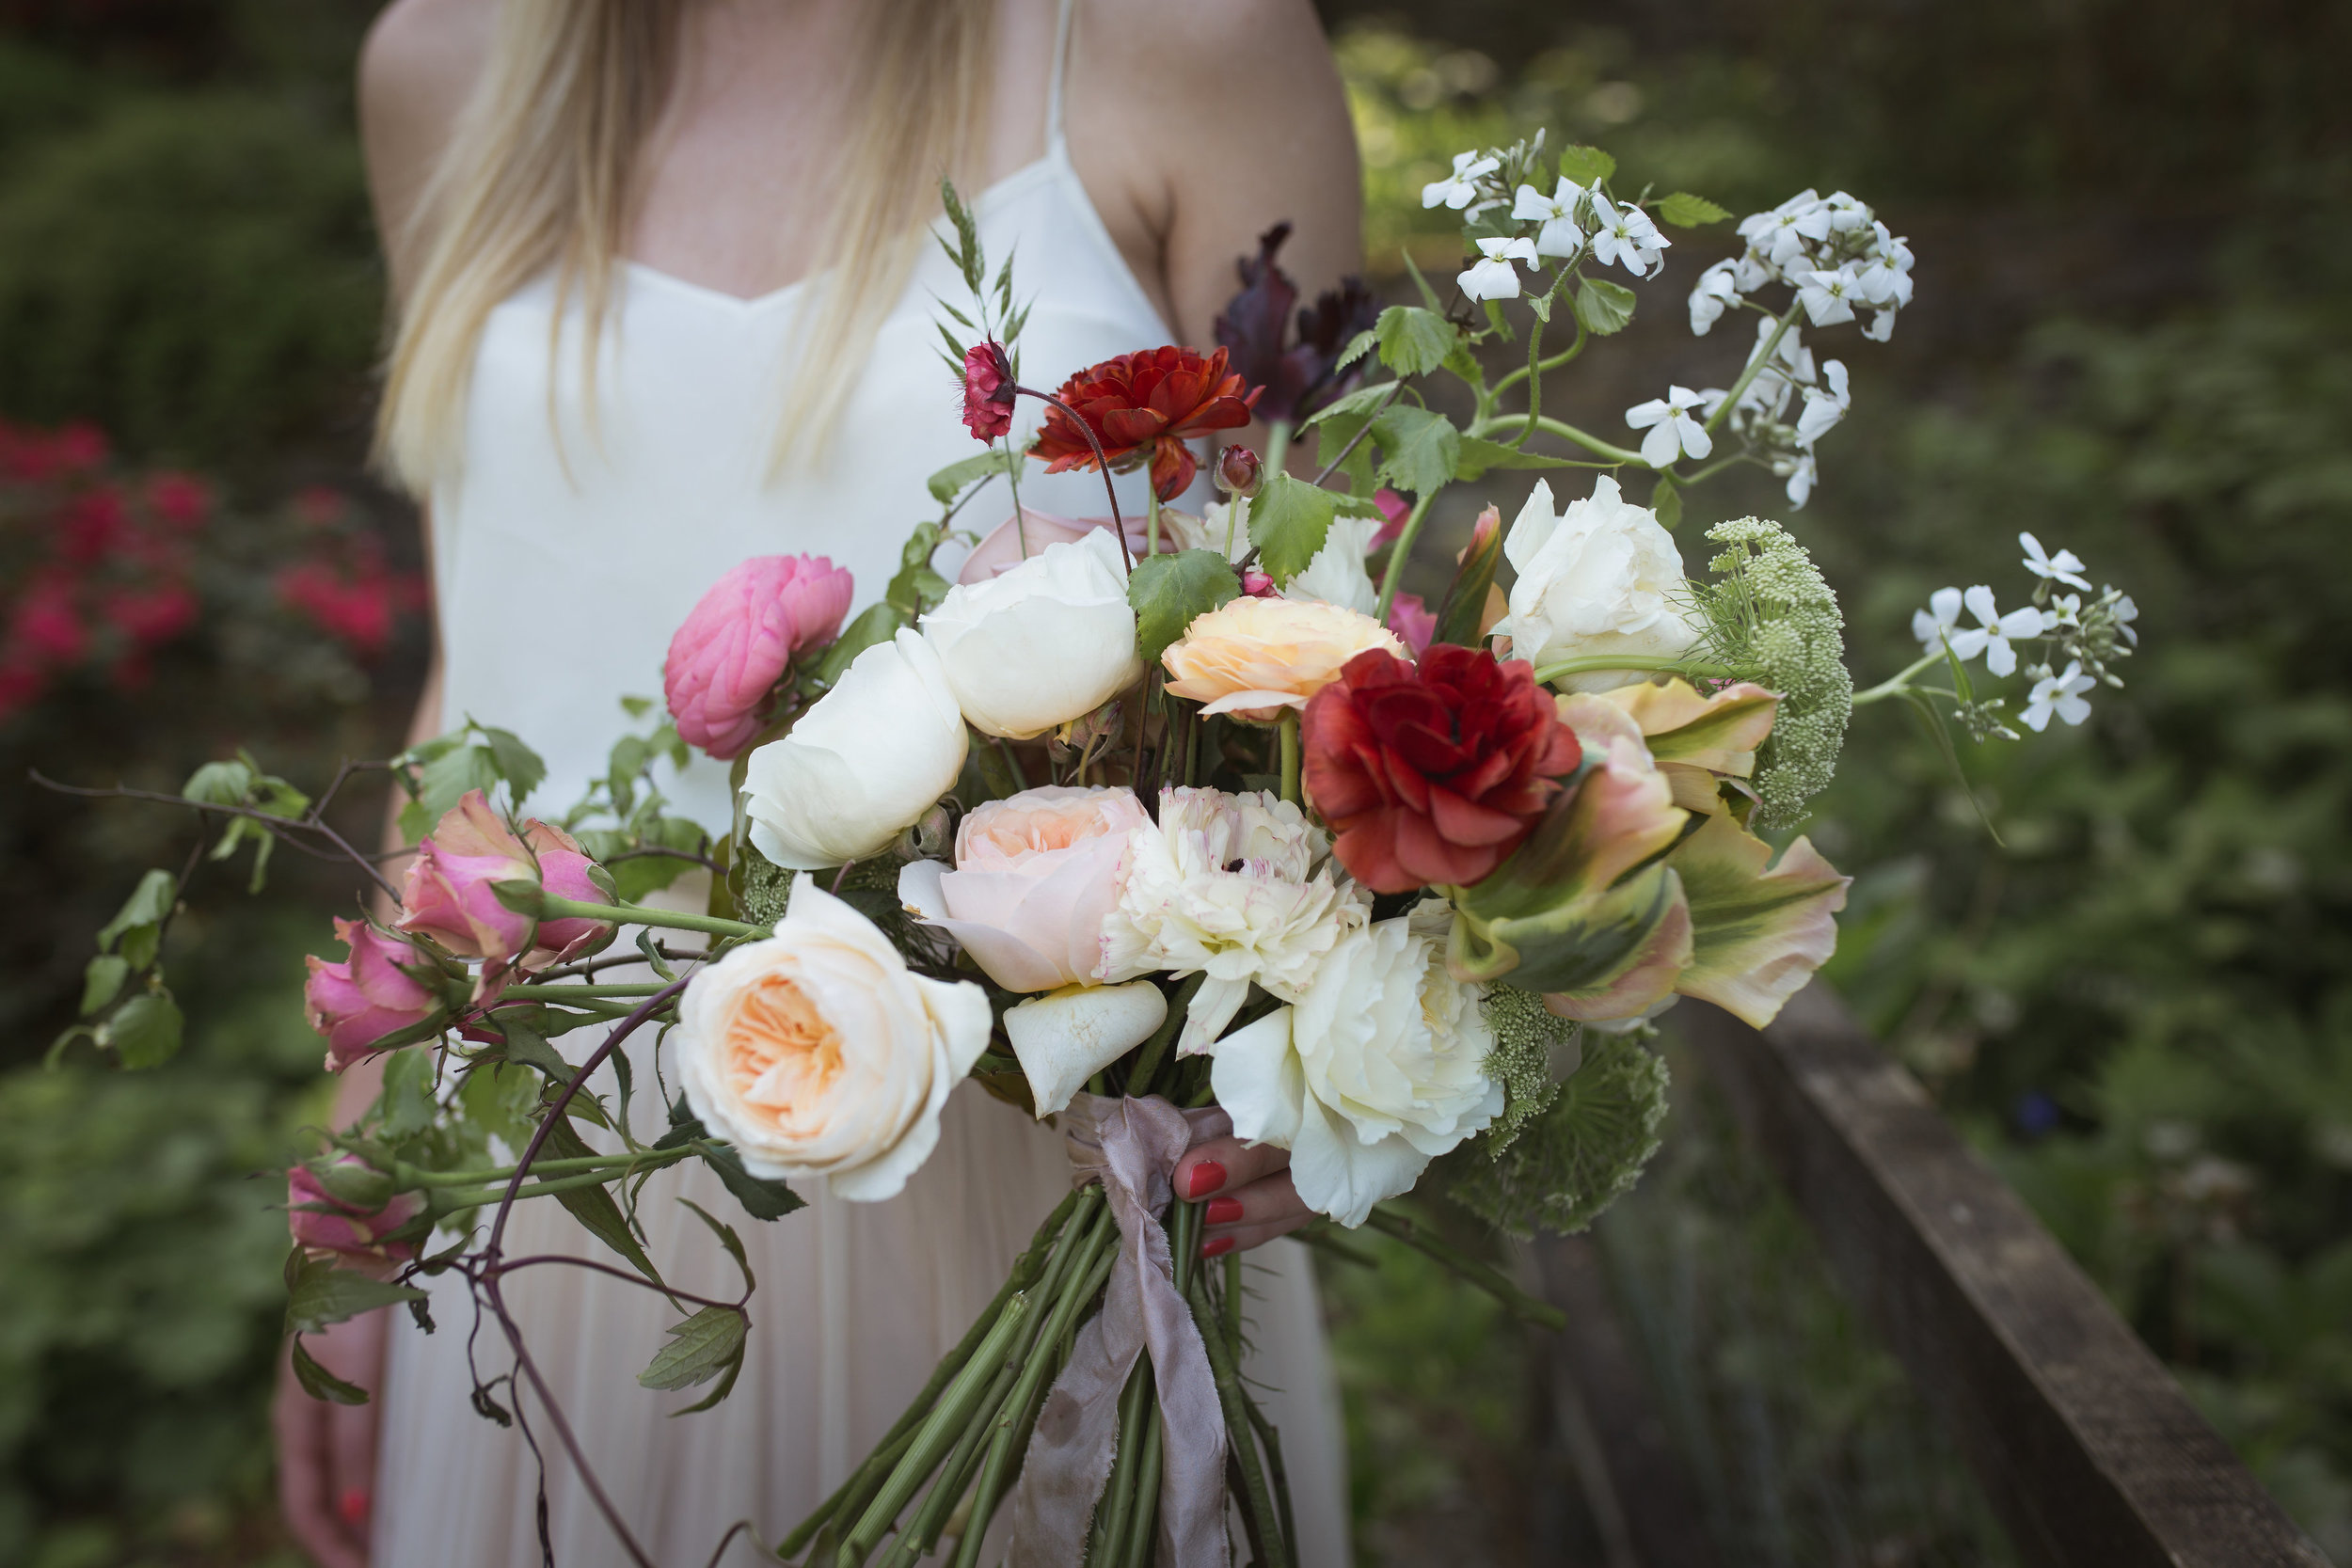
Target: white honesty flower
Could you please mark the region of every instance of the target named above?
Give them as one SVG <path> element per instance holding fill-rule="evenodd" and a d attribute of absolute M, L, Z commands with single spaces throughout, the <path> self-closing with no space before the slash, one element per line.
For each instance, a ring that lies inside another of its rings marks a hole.
<path fill-rule="evenodd" d="M 1695 336 L 1705 336 L 1729 307 L 1739 302 L 1741 293 L 1738 279 L 1739 263 L 1727 260 L 1715 263 L 1704 272 L 1689 298 L 1689 308 L 1692 329 Z"/>
<path fill-rule="evenodd" d="M 1433 900 L 1437 918 L 1426 921 L 1420 912 L 1377 922 L 1343 937 L 1300 1000 L 1225 1037 L 1213 1051 L 1212 1086 L 1241 1139 L 1289 1148 L 1291 1176 L 1302 1202 L 1349 1227 L 1361 1225 L 1375 1203 L 1410 1190 L 1429 1163 L 1489 1125 L 1503 1108 L 1502 1087 L 1485 1076 L 1481 1065 L 1496 1042 L 1478 1007 L 1481 989 L 1452 980 L 1443 963 L 1444 905 Z"/>
<path fill-rule="evenodd" d="M 2037 637 L 2045 630 L 2043 614 L 2038 608 L 2026 606 L 2004 615 L 1998 612 L 1993 590 L 1982 584 L 1970 587 L 1963 597 L 1967 610 L 1976 615 L 1981 625 L 1951 631 L 1947 638 L 1954 653 L 1964 661 L 1983 654 L 1987 670 L 1995 676 L 2008 676 L 2016 671 L 2017 657 L 2010 640 Z"/>
<path fill-rule="evenodd" d="M 1679 386 L 1671 386 L 1667 398 L 1651 400 L 1627 410 L 1625 417 L 1629 428 L 1650 430 L 1641 448 L 1643 459 L 1654 468 L 1663 468 L 1684 454 L 1695 459 L 1705 459 L 1712 451 L 1711 437 L 1691 412 L 1703 406 L 1703 394 Z"/>
<path fill-rule="evenodd" d="M 1869 226 L 1874 221 L 1871 210 L 1857 198 L 1843 191 L 1836 191 L 1822 201 L 1820 211 L 1824 214 L 1829 231 L 1843 233 Z"/>
<path fill-rule="evenodd" d="M 2091 585 L 2081 575 L 2086 563 L 2068 549 L 2061 548 L 2053 554 L 2046 552 L 2034 534 L 2022 531 L 2018 536 L 2019 545 L 2026 551 L 2023 563 L 2027 571 L 2039 578 L 2064 584 L 2088 592 Z"/>
<path fill-rule="evenodd" d="M 1752 293 L 1777 278 L 1779 275 L 1765 257 L 1751 247 L 1733 262 L 1733 277 L 1736 288 L 1743 294 Z"/>
<path fill-rule="evenodd" d="M 1818 462 L 1812 451 L 1807 450 L 1791 454 L 1786 454 L 1773 462 L 1772 469 L 1775 476 L 1787 478 L 1786 494 L 1792 506 L 1801 508 L 1805 505 L 1818 483 Z"/>
<path fill-rule="evenodd" d="M 1645 214 L 1633 205 L 1617 206 L 1597 190 L 1592 196 L 1593 215 L 1597 228 L 1592 241 L 1594 257 L 1603 265 L 1621 264 L 1637 277 L 1644 277 L 1662 266 L 1662 250 L 1671 246 Z"/>
<path fill-rule="evenodd" d="M 1572 502 L 1557 516 L 1549 482 L 1539 480 L 1504 538 L 1504 553 L 1517 574 L 1508 600 L 1509 614 L 1492 629 L 1512 637 L 1514 657 L 1544 666 L 1571 658 L 1613 655 L 1672 658 L 1683 654 L 1697 641 L 1680 557 L 1672 539 L 1650 510 L 1624 502 L 1616 480 L 1604 474 L 1596 481 L 1592 497 Z M 1621 672 L 1598 671 L 1566 677 L 1565 686 L 1599 692 L 1638 677 Z"/>
<path fill-rule="evenodd" d="M 1477 180 L 1500 168 L 1499 159 L 1471 150 L 1454 154 L 1452 172 L 1448 177 L 1424 185 L 1422 198 L 1425 209 L 1445 206 L 1457 211 L 1467 207 L 1478 198 Z"/>
<path fill-rule="evenodd" d="M 1514 260 L 1534 266 L 1537 260 L 1534 243 L 1526 239 L 1482 238 L 1476 242 L 1483 258 L 1459 275 L 1457 280 L 1464 295 L 1474 302 L 1518 297 L 1521 289 Z"/>
<path fill-rule="evenodd" d="M 1850 263 L 1832 270 L 1812 269 L 1800 274 L 1799 297 L 1812 325 L 1820 328 L 1854 320 L 1853 302 L 1860 295 L 1856 274 Z"/>
<path fill-rule="evenodd" d="M 1874 245 L 1862 261 L 1857 277 L 1860 296 L 1873 307 L 1887 308 L 1907 306 L 1914 295 L 1910 273 L 1914 258 L 1905 241 L 1891 234 L 1883 222 L 1873 224 Z"/>
<path fill-rule="evenodd" d="M 2026 725 L 2037 732 L 2044 731 L 2053 714 L 2071 726 L 2078 726 L 2086 721 L 2092 709 L 2082 694 L 2095 686 L 2092 677 L 2082 673 L 2079 661 L 2071 661 L 2061 673 L 2044 673 L 2032 689 L 2021 717 Z"/>
<path fill-rule="evenodd" d="M 2135 601 L 2128 595 L 2119 595 L 2109 608 L 2109 617 L 2119 633 L 2135 648 L 2139 641 L 2137 630 L 2130 623 L 2136 621 L 2139 613 Z"/>
<path fill-rule="evenodd" d="M 1827 388 L 1807 387 L 1804 391 L 1804 404 L 1796 427 L 1796 440 L 1800 447 L 1809 449 L 1824 434 L 1841 420 L 1850 410 L 1851 399 L 1848 371 L 1841 361 L 1832 359 L 1824 362 L 1821 368 Z"/>
<path fill-rule="evenodd" d="M 1573 257 L 1581 249 L 1585 236 L 1574 218 L 1575 209 L 1585 190 L 1576 183 L 1561 176 L 1554 196 L 1547 197 L 1532 185 L 1518 185 L 1512 215 L 1515 221 L 1542 223 L 1535 241 L 1537 255 L 1565 259 Z"/>
<path fill-rule="evenodd" d="M 1931 596 L 1929 609 L 1915 611 L 1912 622 L 1913 634 L 1926 651 L 1933 652 L 1941 647 L 1958 622 L 1963 604 L 1962 591 L 1948 586 L 1935 591 Z"/>
<path fill-rule="evenodd" d="M 1378 593 L 1365 563 L 1373 543 L 1383 526 L 1383 518 L 1342 517 L 1333 518 L 1323 546 L 1306 567 L 1282 585 L 1279 596 L 1292 600 L 1310 600 L 1342 607 L 1370 617 L 1377 610 Z"/>
<path fill-rule="evenodd" d="M 1808 188 L 1767 213 L 1752 214 L 1740 223 L 1738 232 L 1775 268 L 1785 269 L 1804 257 L 1807 243 L 1825 241 L 1831 230 L 1824 204 L 1814 190 Z"/>
<path fill-rule="evenodd" d="M 1863 328 L 1864 336 L 1872 341 L 1883 343 L 1890 341 L 1896 318 L 1898 312 L 1891 308 L 1875 311 L 1870 325 Z"/>
<path fill-rule="evenodd" d="M 1310 822 L 1299 807 L 1264 791 L 1229 794 L 1214 788 L 1164 788 L 1158 820 L 1136 830 L 1122 868 L 1119 902 L 1103 926 L 1104 958 L 1096 978 L 1116 984 L 1153 974 L 1204 974 L 1178 1042 L 1179 1054 L 1196 1054 L 1213 1043 L 1241 1007 L 1253 982 L 1282 1002 L 1297 1001 L 1336 942 L 1369 918 L 1369 900 L 1353 882 L 1335 879 L 1327 863 L 1328 835 Z"/>

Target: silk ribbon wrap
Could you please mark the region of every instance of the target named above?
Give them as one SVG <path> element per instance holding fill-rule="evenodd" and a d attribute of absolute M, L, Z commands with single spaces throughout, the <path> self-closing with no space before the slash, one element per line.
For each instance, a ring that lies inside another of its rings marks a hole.
<path fill-rule="evenodd" d="M 1072 1355 L 1044 1402 L 1024 1461 L 1014 1500 L 1010 1562 L 1022 1568 L 1075 1568 L 1083 1557 L 1090 1518 L 1115 1460 L 1120 1398 L 1138 1355 L 1149 1348 L 1164 1434 L 1160 1499 L 1161 1560 L 1178 1568 L 1226 1568 L 1229 1559 L 1225 1526 L 1227 1435 L 1212 1368 L 1191 1310 L 1176 1288 L 1169 1243 L 1160 1222 L 1171 1200 L 1173 1167 L 1194 1140 L 1230 1133 L 1230 1117 L 1216 1106 L 1185 1112 L 1160 1097 L 1113 1099 L 1080 1094 L 1060 1116 L 1074 1187 L 1101 1181 L 1121 1239 L 1101 1312 L 1079 1328 Z"/>

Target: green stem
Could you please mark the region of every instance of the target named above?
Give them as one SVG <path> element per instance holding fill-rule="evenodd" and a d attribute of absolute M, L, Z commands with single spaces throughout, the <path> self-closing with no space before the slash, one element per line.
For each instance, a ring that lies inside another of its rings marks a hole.
<path fill-rule="evenodd" d="M 1163 1459 L 1164 1423 L 1154 1416 L 1147 1420 L 1143 1436 L 1143 1449 L 1133 1490 L 1135 1500 L 1123 1546 L 1115 1549 L 1114 1568 L 1149 1568 L 1152 1560 L 1159 1500 L 1160 1480 Z"/>
<path fill-rule="evenodd" d="M 1300 777 L 1300 711 L 1295 708 L 1284 708 L 1279 719 L 1280 736 L 1281 799 L 1294 804 L 1301 802 Z"/>
<path fill-rule="evenodd" d="M 1263 473 L 1270 475 L 1281 472 L 1293 439 L 1293 425 L 1288 421 L 1276 420 L 1269 423 L 1267 448 L 1262 469 Z"/>
<path fill-rule="evenodd" d="M 1204 972 L 1193 974 L 1180 984 L 1162 1023 L 1141 1047 L 1129 1076 L 1125 1093 L 1132 1097 L 1140 1098 L 1149 1093 L 1166 1054 L 1187 1015 L 1189 1004 L 1206 978 Z"/>
<path fill-rule="evenodd" d="M 1025 517 L 1019 499 L 1017 471 L 1021 462 L 1020 455 L 1013 450 L 1009 432 L 1003 438 L 1007 456 L 1005 472 L 1015 511 L 1016 533 L 1022 559 L 1025 561 L 1029 555 L 1025 528 Z"/>
<path fill-rule="evenodd" d="M 1577 324 L 1577 336 L 1571 346 L 1535 366 L 1536 376 L 1548 373 L 1571 362 L 1580 356 L 1588 339 L 1580 319 Z M 1482 408 L 1480 418 L 1484 418 L 1490 408 L 1492 399 L 1497 397 L 1522 379 L 1531 379 L 1528 369 L 1522 367 L 1509 372 L 1496 382 L 1490 391 L 1488 407 Z"/>
<path fill-rule="evenodd" d="M 1222 1335 L 1211 1333 L 1201 1336 L 1211 1362 L 1232 1452 L 1241 1468 L 1248 1508 L 1268 1537 L 1263 1541 L 1265 1568 L 1289 1568 L 1288 1554 L 1277 1531 L 1268 1528 L 1277 1517 L 1263 1471 L 1261 1467 L 1236 1360 L 1227 1354 Z M 1189 1297 L 1197 1322 L 1216 1323 L 1204 1279 L 1195 1278 Z"/>
<path fill-rule="evenodd" d="M 1666 672 L 1714 679 L 1731 677 L 1738 673 L 1727 666 L 1701 663 L 1663 656 L 1596 655 L 1564 660 L 1538 670 L 1534 677 L 1540 686 L 1569 674 L 1607 672 Z"/>
<path fill-rule="evenodd" d="M 1907 689 L 1912 678 L 1935 665 L 1945 661 L 1947 655 L 1944 648 L 1939 645 L 1887 680 L 1853 696 L 1852 705 L 1858 706 L 1901 695 Z"/>
<path fill-rule="evenodd" d="M 1147 482 L 1147 556 L 1158 555 L 1161 504 L 1155 484 Z"/>
<path fill-rule="evenodd" d="M 533 982 L 506 994 L 510 996 L 527 995 L 532 1001 L 546 1000 L 639 998 L 655 994 L 664 989 L 664 983 L 653 982 L 638 984 L 573 984 Z"/>
<path fill-rule="evenodd" d="M 1528 1294 L 1493 1265 L 1462 1253 L 1430 1234 L 1426 1227 L 1402 1212 L 1384 1207 L 1375 1207 L 1368 1221 L 1373 1227 L 1422 1253 L 1494 1298 L 1519 1319 L 1558 1332 L 1566 1328 L 1566 1315 L 1556 1307 Z"/>
<path fill-rule="evenodd" d="M 501 1182 L 468 1188 L 433 1188 L 434 1205 L 438 1212 L 448 1213 L 498 1202 L 508 1191 L 507 1183 Z M 621 1173 L 593 1172 L 526 1184 L 514 1194 L 516 1201 L 608 1184 Z"/>
<path fill-rule="evenodd" d="M 1779 343 L 1786 335 L 1801 308 L 1801 300 L 1792 302 L 1786 312 L 1780 316 L 1774 328 L 1746 366 L 1717 409 L 1705 422 L 1702 428 L 1710 435 L 1723 423 L 1744 392 L 1773 356 Z"/>
<path fill-rule="evenodd" d="M 1295 1558 L 1297 1554 L 1297 1542 L 1286 1468 L 1281 1452 L 1278 1429 L 1261 1411 L 1249 1395 L 1245 1383 L 1242 1391 L 1243 1401 L 1249 1418 L 1264 1447 L 1266 1465 L 1275 1497 L 1279 1525 L 1286 1550 Z"/>
<path fill-rule="evenodd" d="M 1107 1567 L 1115 1565 L 1126 1537 L 1129 1518 L 1135 1504 L 1135 1484 L 1141 1467 L 1144 1424 L 1151 1418 L 1151 1364 L 1148 1351 L 1136 1358 L 1120 1402 L 1120 1424 L 1112 1471 L 1096 1512 L 1095 1527 L 1104 1549 L 1090 1556 L 1091 1562 Z"/>
<path fill-rule="evenodd" d="M 680 1146 L 639 1154 L 603 1155 L 535 1160 L 531 1166 L 532 1176 L 555 1177 L 605 1169 L 623 1175 L 633 1169 L 652 1168 L 672 1164 L 693 1153 L 691 1146 Z M 456 1171 L 432 1171 L 396 1161 L 390 1173 L 400 1189 L 479 1185 L 501 1186 L 513 1178 L 515 1166 Z"/>
<path fill-rule="evenodd" d="M 1221 1325 L 1226 1338 L 1228 1354 L 1238 1366 L 1242 1354 L 1242 1255 L 1238 1252 L 1230 1252 L 1222 1259 L 1221 1293 L 1223 1309 Z"/>
<path fill-rule="evenodd" d="M 773 934 L 770 927 L 706 915 L 631 905 L 615 905 L 578 901 L 544 894 L 538 911 L 540 920 L 580 918 L 628 925 L 687 930 L 726 937 L 765 938 Z"/>
<path fill-rule="evenodd" d="M 1390 547 L 1390 558 L 1384 572 L 1375 617 L 1383 626 L 1388 626 L 1395 597 L 1400 586 L 1403 572 L 1436 493 L 1434 491 L 1418 497 L 1403 528 Z"/>

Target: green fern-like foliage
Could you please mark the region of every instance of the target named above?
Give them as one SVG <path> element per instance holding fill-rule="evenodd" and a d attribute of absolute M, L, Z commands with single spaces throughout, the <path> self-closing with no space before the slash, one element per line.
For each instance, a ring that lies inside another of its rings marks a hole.
<path fill-rule="evenodd" d="M 1524 1239 L 1539 1228 L 1563 1234 L 1581 1231 L 1632 1185 L 1660 1147 L 1659 1129 L 1666 1113 L 1668 1075 L 1664 1061 L 1644 1043 L 1649 1031 L 1613 1036 L 1583 1031 L 1583 1059 L 1578 1069 L 1555 1085 L 1549 1103 L 1499 1145 L 1491 1130 L 1448 1156 L 1437 1172 L 1449 1197 L 1502 1229 Z"/>

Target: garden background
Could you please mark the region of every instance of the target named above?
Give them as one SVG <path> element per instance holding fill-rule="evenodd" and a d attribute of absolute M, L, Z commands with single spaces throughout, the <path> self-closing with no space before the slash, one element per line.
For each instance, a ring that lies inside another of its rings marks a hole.
<path fill-rule="evenodd" d="M 1822 443 L 1824 484 L 1794 523 L 1843 594 L 1865 682 L 1905 660 L 1909 612 L 1940 584 L 2013 580 L 2015 531 L 2074 548 L 2139 601 L 2144 649 L 2086 730 L 1963 754 L 1999 847 L 1906 716 L 1870 709 L 1810 832 L 1857 880 L 1832 977 L 2098 1279 L 2254 1469 L 2338 1562 L 2352 1564 L 2352 105 L 2333 77 L 2352 50 L 2352 10 L 2322 0 L 1682 0 L 1556 6 L 1482 0 L 1373 8 L 1327 0 L 1367 158 L 1368 271 L 1391 287 L 1405 250 L 1434 270 L 1456 248 L 1417 197 L 1453 151 L 1546 126 L 1610 148 L 1629 178 L 1754 211 L 1813 182 L 1869 200 L 1918 252 L 1917 300 L 1888 346 L 1844 342 L 1856 412 Z M 275 1178 L 326 1097 L 297 1006 L 302 958 L 350 888 L 281 855 L 266 893 L 174 930 L 190 1038 L 169 1067 L 127 1076 L 79 1050 L 43 1069 L 99 927 L 145 868 L 186 854 L 189 825 L 151 810 L 58 800 L 25 775 L 169 787 L 236 742 L 299 781 L 394 746 L 423 664 L 414 527 L 360 470 L 382 285 L 352 131 L 351 69 L 369 0 L 0 0 L 0 1560 L 48 1568 L 298 1561 L 272 1520 L 263 1402 L 276 1352 L 284 1235 Z M 1595 1235 L 1727 1561 L 1886 1565 L 2000 1561 L 2007 1548 L 1900 1377 L 1828 1291 L 1801 1226 L 1737 1152 L 1703 1082 L 1677 1059 L 1677 1109 L 1652 1175 Z M 1353 1435 L 1359 1555 L 1367 1563 L 1572 1561 L 1583 1541 L 1534 1346 L 1469 1296 L 1396 1258 L 1329 1280 Z M 1736 343 L 1690 338 L 1680 299 L 1727 235 L 1683 235 L 1629 331 L 1552 381 L 1546 396 L 1597 431 L 1672 380 L 1717 383 Z M 1787 504 L 1762 481 L 1696 493 L 1683 529 Z M 1468 521 L 1450 516 L 1426 546 L 1434 572 Z"/>

